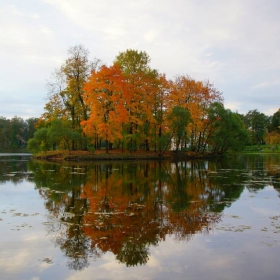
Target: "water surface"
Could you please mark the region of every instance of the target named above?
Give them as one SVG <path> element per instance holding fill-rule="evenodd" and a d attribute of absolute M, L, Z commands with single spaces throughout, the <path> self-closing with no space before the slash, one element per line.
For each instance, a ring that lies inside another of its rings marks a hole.
<path fill-rule="evenodd" d="M 280 157 L 276 155 L 242 156 L 222 161 L 155 162 L 116 162 L 63 164 L 40 162 L 29 159 L 28 155 L 0 157 L 0 275 L 1 279 L 192 279 L 279 279 L 280 271 L 279 263 L 280 205 L 279 193 L 280 189 Z"/>

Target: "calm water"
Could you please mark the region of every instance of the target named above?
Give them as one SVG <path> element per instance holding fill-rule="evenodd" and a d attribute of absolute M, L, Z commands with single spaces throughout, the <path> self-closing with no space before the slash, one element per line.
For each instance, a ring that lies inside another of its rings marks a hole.
<path fill-rule="evenodd" d="M 0 279 L 162 279 L 223 279 L 280 279 L 280 156 L 274 155 L 242 156 L 224 161 L 150 162 L 109 162 L 85 164 L 80 163 L 69 164 L 44 163 L 28 159 L 28 155 L 6 155 L 0 154 Z"/>

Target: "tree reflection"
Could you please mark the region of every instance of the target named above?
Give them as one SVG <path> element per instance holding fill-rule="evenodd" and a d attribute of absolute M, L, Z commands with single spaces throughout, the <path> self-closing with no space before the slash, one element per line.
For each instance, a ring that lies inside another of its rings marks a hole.
<path fill-rule="evenodd" d="M 33 163 L 29 167 L 34 173 L 34 180 L 41 196 L 45 199 L 45 204 L 50 213 L 49 220 L 46 224 L 49 234 L 69 259 L 68 265 L 71 269 L 80 270 L 89 265 L 89 258 L 97 259 L 107 252 L 111 252 L 116 256 L 116 260 L 129 266 L 142 265 L 146 264 L 149 259 L 151 246 L 156 246 L 165 239 L 167 235 L 172 235 L 177 241 L 188 241 L 198 232 L 208 233 L 221 218 L 222 211 L 240 196 L 248 179 L 248 174 L 243 175 L 245 163 L 237 159 L 231 163 L 198 161 L 190 162 L 140 162 L 136 163 L 120 162 L 97 164 L 64 166 L 59 164 L 43 164 Z"/>
<path fill-rule="evenodd" d="M 269 185 L 271 185 L 278 190 L 280 187 L 280 168 L 279 161 L 280 157 L 279 154 L 271 154 L 267 155 L 263 154 L 256 154 L 258 155 L 253 155 L 239 156 L 239 160 L 246 166 L 246 169 L 250 170 L 250 177 L 248 181 L 247 188 L 252 191 L 257 191 L 264 188 Z"/>
<path fill-rule="evenodd" d="M 27 171 L 27 161 L 29 160 L 30 156 L 24 156 L 18 155 L 20 156 L 0 156 L 0 184 L 7 182 L 10 182 L 16 185 L 24 180 L 29 180 L 29 177 L 33 175 L 31 173 Z"/>
<path fill-rule="evenodd" d="M 140 242 L 135 242 L 132 240 L 126 240 L 123 244 L 122 248 L 121 248 L 116 257 L 116 259 L 122 263 L 126 263 L 127 266 L 134 266 L 139 264 L 141 265 L 145 264 L 148 261 L 149 257 L 149 248 L 146 244 L 138 243 Z"/>

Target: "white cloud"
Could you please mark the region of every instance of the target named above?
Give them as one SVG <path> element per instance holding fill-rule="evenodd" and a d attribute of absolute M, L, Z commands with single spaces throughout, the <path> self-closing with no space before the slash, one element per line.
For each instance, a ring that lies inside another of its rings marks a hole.
<path fill-rule="evenodd" d="M 271 81 L 267 81 L 256 84 L 251 87 L 253 89 L 259 89 L 273 87 L 271 86 L 276 86 L 280 85 L 280 80 L 273 80 Z"/>
<path fill-rule="evenodd" d="M 234 112 L 238 111 L 238 110 L 240 107 L 241 103 L 239 102 L 225 102 L 224 107 L 225 105 L 225 108 L 229 109 Z"/>
<path fill-rule="evenodd" d="M 152 255 L 151 257 L 150 255 L 148 262 L 147 261 L 147 266 L 150 267 L 155 268 L 159 270 L 162 270 L 160 262 L 155 256 L 156 255 Z"/>
<path fill-rule="evenodd" d="M 265 82 L 269 85 L 279 78 L 280 66 L 280 38 L 278 34 L 280 23 L 277 11 L 280 7 L 279 1 L 256 2 L 252 0 L 220 1 L 199 1 L 141 0 L 137 1 L 90 0 L 41 0 L 28 7 L 21 3 L 10 5 L 0 4 L 1 29 L 0 38 L 0 62 L 7 67 L 0 71 L 0 75 L 5 78 L 1 91 L 13 91 L 13 80 L 16 75 L 19 84 L 26 84 L 26 90 L 35 95 L 35 91 L 40 91 L 41 99 L 46 95 L 44 85 L 52 70 L 60 65 L 67 58 L 67 48 L 77 44 L 82 44 L 90 50 L 91 55 L 111 64 L 117 54 L 130 48 L 146 51 L 151 56 L 151 65 L 171 78 L 178 74 L 187 74 L 196 79 L 214 81 L 216 87 L 223 92 L 226 102 L 236 105 L 237 109 L 244 110 L 245 99 L 252 91 L 259 90 L 265 97 Z M 254 105 L 261 111 L 267 111 L 275 106 L 255 100 Z M 35 90 L 29 87 L 35 77 L 33 73 L 40 74 L 35 79 L 41 83 L 40 89 Z M 271 96 L 272 100 L 277 98 L 276 91 Z M 274 87 L 279 89 L 279 84 L 274 83 Z"/>
<path fill-rule="evenodd" d="M 48 264 L 43 261 L 46 257 L 52 257 L 48 255 L 49 251 L 47 242 L 44 242 L 46 239 L 41 236 L 40 239 L 40 246 L 36 247 L 30 241 L 15 242 L 15 244 L 10 244 L 11 247 L 7 249 L 2 249 L 1 257 L 0 260 L 1 276 L 5 278 L 2 279 L 7 279 L 12 276 L 19 276 L 28 272 L 32 268 L 34 274 L 40 274 L 44 270 L 50 267 L 53 264 Z M 34 260 L 38 260 L 38 263 L 34 264 Z M 33 270 L 35 265 L 38 269 Z M 5 243 L 9 245 L 9 242 Z M 20 244 L 20 246 L 16 246 Z"/>
<path fill-rule="evenodd" d="M 144 35 L 145 40 L 150 43 L 154 42 L 157 39 L 158 35 L 159 32 L 156 30 L 151 30 L 147 31 Z"/>

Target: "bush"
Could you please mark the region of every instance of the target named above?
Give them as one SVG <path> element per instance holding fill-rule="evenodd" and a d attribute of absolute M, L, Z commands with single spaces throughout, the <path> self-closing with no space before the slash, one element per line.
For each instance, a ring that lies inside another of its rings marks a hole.
<path fill-rule="evenodd" d="M 95 147 L 92 145 L 88 145 L 88 148 L 89 152 L 93 154 L 95 151 Z"/>

